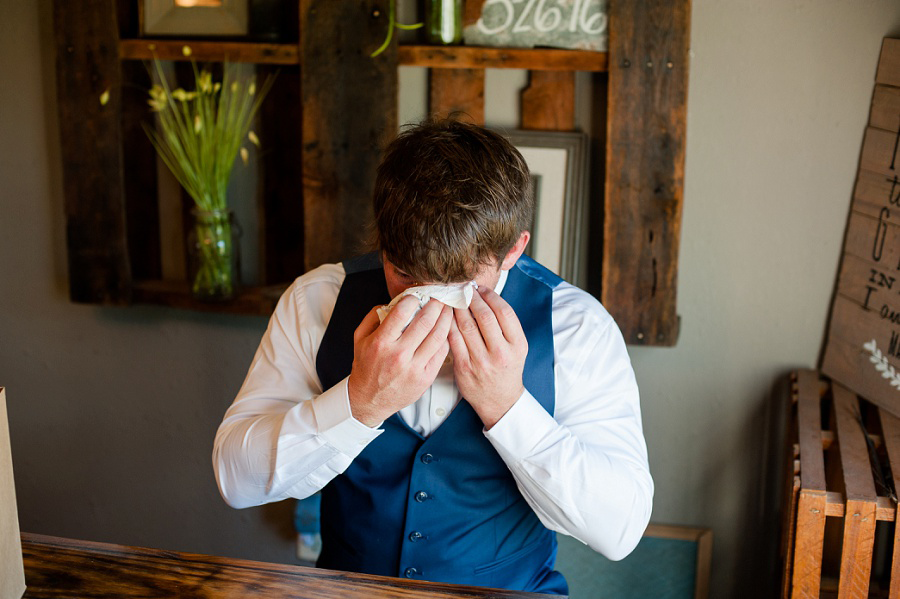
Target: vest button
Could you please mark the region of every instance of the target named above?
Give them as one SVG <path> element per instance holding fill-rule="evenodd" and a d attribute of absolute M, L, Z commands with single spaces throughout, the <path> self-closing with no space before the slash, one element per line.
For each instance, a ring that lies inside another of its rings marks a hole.
<path fill-rule="evenodd" d="M 416 493 L 414 497 L 415 501 L 420 503 L 423 502 L 429 498 L 429 496 L 427 492 L 423 491 L 420 491 Z"/>
<path fill-rule="evenodd" d="M 421 539 L 423 538 L 423 534 L 418 531 L 414 531 L 410 533 L 408 538 L 412 542 L 416 542 Z"/>
<path fill-rule="evenodd" d="M 423 463 L 427 464 L 431 463 L 434 459 L 433 455 L 429 453 L 425 453 L 420 458 Z"/>
<path fill-rule="evenodd" d="M 417 569 L 413 567 L 411 567 L 406 569 L 404 573 L 405 577 L 409 578 L 413 578 L 415 575 L 419 573 Z"/>

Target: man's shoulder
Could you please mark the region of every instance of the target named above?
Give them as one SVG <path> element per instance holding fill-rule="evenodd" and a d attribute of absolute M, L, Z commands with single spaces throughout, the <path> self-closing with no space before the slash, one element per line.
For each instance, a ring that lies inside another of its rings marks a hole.
<path fill-rule="evenodd" d="M 576 319 L 592 326 L 604 328 L 615 323 L 611 315 L 596 297 L 584 290 L 566 281 L 562 281 L 553 291 L 552 300 L 552 309 L 555 315 L 564 316 L 569 320 Z"/>
<path fill-rule="evenodd" d="M 296 278 L 287 290 L 284 295 L 292 295 L 295 299 L 300 300 L 311 293 L 337 293 L 346 277 L 346 272 L 342 263 L 324 264 L 313 269 Z"/>

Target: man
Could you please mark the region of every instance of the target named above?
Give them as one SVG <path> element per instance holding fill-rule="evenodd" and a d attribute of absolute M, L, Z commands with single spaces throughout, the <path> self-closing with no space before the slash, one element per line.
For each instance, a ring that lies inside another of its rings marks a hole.
<path fill-rule="evenodd" d="M 374 199 L 378 253 L 340 264 L 322 266 L 300 277 L 281 298 L 235 402 L 227 412 L 215 439 L 214 464 L 221 494 L 232 507 L 246 507 L 322 491 L 322 550 L 319 567 L 547 593 L 567 593 L 564 579 L 555 569 L 556 531 L 571 535 L 612 559 L 621 559 L 636 546 L 649 520 L 653 490 L 642 431 L 637 387 L 621 334 L 609 315 L 596 300 L 523 255 L 534 208 L 525 160 L 501 135 L 471 125 L 441 120 L 406 130 L 389 146 L 377 175 Z M 414 285 L 471 281 L 479 284 L 468 309 L 451 308 L 433 299 L 420 310 L 418 300 L 403 297 L 381 323 L 376 309 Z"/>

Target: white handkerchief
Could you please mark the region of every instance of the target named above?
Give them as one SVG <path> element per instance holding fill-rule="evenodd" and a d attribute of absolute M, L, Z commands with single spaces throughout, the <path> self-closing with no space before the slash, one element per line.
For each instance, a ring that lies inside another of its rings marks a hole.
<path fill-rule="evenodd" d="M 419 307 L 405 324 L 404 329 L 419 310 L 425 306 L 429 300 L 433 298 L 451 307 L 461 309 L 467 309 L 470 304 L 477 284 L 474 280 L 465 283 L 441 285 L 427 285 L 411 287 L 394 298 L 388 305 L 377 308 L 378 317 L 382 322 L 397 303 L 405 296 L 411 295 L 417 298 L 419 302 Z"/>

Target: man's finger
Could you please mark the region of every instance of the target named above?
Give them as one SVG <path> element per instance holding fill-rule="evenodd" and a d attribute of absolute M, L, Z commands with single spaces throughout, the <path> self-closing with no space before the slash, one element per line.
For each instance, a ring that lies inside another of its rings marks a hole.
<path fill-rule="evenodd" d="M 435 327 L 441 314 L 444 304 L 437 300 L 431 299 L 413 318 L 406 330 L 403 333 L 400 341 L 406 345 L 406 347 L 414 351 L 418 348 Z"/>
<path fill-rule="evenodd" d="M 492 308 L 483 298 L 480 292 L 476 292 L 473 296 L 470 306 L 470 311 L 474 317 L 481 334 L 489 351 L 495 351 L 497 348 L 506 343 L 500 324 Z"/>
<path fill-rule="evenodd" d="M 483 299 L 490 307 L 499 325 L 503 335 L 509 343 L 516 344 L 525 340 L 525 335 L 520 322 L 514 310 L 501 296 L 491 289 L 487 287 L 478 288 Z"/>
<path fill-rule="evenodd" d="M 394 340 L 398 339 L 401 335 L 412 317 L 418 308 L 418 299 L 412 296 L 405 296 L 393 307 L 382 323 L 383 334 Z"/>
<path fill-rule="evenodd" d="M 454 317 L 456 328 L 465 346 L 466 355 L 472 359 L 477 361 L 487 353 L 487 348 L 478 324 L 472 314 L 470 305 L 470 309 L 454 309 Z"/>
<path fill-rule="evenodd" d="M 441 303 L 441 309 L 437 321 L 416 350 L 415 354 L 415 358 L 426 362 L 430 360 L 435 353 L 447 339 L 448 334 L 452 320 L 452 308 Z"/>
<path fill-rule="evenodd" d="M 358 327 L 354 330 L 354 345 L 362 339 L 372 334 L 379 326 L 379 318 L 377 312 L 377 306 L 368 313 Z"/>
<path fill-rule="evenodd" d="M 450 325 L 448 335 L 448 339 L 450 350 L 453 356 L 454 362 L 458 365 L 463 366 L 468 365 L 470 359 L 467 346 L 464 338 L 457 324 L 456 316 L 461 310 L 454 310 L 454 317 Z"/>

